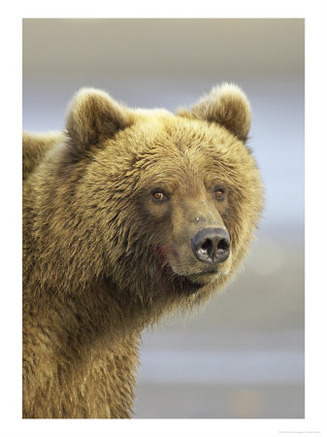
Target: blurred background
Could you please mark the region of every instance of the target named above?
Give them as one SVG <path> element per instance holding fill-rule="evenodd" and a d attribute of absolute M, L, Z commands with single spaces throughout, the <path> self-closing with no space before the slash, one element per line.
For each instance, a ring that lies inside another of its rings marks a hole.
<path fill-rule="evenodd" d="M 115 98 L 132 107 L 162 107 L 173 111 L 181 105 L 191 105 L 214 85 L 224 81 L 237 83 L 247 94 L 252 105 L 253 119 L 249 143 L 262 171 L 266 192 L 266 205 L 260 226 L 243 269 L 223 293 L 213 297 L 196 315 L 185 318 L 177 314 L 164 321 L 158 329 L 144 333 L 142 346 L 135 414 L 135 418 L 304 418 L 304 19 L 24 19 L 23 24 L 23 128 L 30 131 L 64 130 L 66 106 L 73 94 L 82 86 L 92 86 L 106 90 Z"/>

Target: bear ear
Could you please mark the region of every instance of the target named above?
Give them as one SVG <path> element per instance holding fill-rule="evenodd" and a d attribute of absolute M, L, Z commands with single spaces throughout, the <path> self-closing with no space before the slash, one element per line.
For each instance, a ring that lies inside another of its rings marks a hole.
<path fill-rule="evenodd" d="M 82 151 L 88 150 L 90 147 L 99 143 L 103 140 L 112 136 L 120 130 L 124 129 L 132 124 L 132 117 L 131 112 L 127 108 L 113 100 L 108 94 L 102 91 L 90 88 L 82 88 L 74 97 L 69 107 L 66 122 L 67 133 L 72 140 L 75 147 Z"/>
<path fill-rule="evenodd" d="M 251 121 L 251 109 L 247 98 L 241 89 L 236 85 L 224 83 L 220 86 L 212 88 L 211 92 L 196 103 L 189 111 L 185 109 L 180 109 L 176 114 L 190 118 L 202 119 L 210 122 L 214 122 L 223 126 L 235 135 L 241 141 L 246 142 L 247 139 Z"/>

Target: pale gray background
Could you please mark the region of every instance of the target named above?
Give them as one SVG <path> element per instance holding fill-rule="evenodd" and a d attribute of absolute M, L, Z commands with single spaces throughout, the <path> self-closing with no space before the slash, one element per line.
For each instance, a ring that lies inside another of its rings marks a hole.
<path fill-rule="evenodd" d="M 185 320 L 178 316 L 164 322 L 158 330 L 145 333 L 142 348 L 135 416 L 139 418 L 304 418 L 304 117 L 304 19 L 250 19 L 148 20 L 26 19 L 23 23 L 23 125 L 26 130 L 43 131 L 64 128 L 66 105 L 80 86 L 92 86 L 106 90 L 115 98 L 133 107 L 164 107 L 172 111 L 181 105 L 190 105 L 214 85 L 224 81 L 233 81 L 243 88 L 252 103 L 253 121 L 249 145 L 253 149 L 262 172 L 266 190 L 266 205 L 262 222 L 244 269 L 222 295 L 214 297 L 200 313 Z"/>

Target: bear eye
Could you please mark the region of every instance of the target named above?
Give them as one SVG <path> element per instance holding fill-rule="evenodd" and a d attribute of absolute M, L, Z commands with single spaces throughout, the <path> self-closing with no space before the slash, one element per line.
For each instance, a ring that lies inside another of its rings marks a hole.
<path fill-rule="evenodd" d="M 164 191 L 163 191 L 160 189 L 156 189 L 152 191 L 152 196 L 153 200 L 158 201 L 156 202 L 161 202 L 167 200 L 168 197 L 167 196 Z"/>
<path fill-rule="evenodd" d="M 225 197 L 225 191 L 224 187 L 218 186 L 219 187 L 215 187 L 213 191 L 215 199 L 219 200 L 223 200 Z"/>

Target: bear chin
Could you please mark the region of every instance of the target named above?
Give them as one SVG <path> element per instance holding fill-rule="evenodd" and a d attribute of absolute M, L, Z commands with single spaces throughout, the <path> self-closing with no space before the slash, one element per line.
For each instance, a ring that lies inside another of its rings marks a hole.
<path fill-rule="evenodd" d="M 168 264 L 165 269 L 166 277 L 171 285 L 174 292 L 178 294 L 194 295 L 213 282 L 218 276 L 218 272 L 216 272 L 188 275 L 188 276 L 176 274 Z"/>
<path fill-rule="evenodd" d="M 192 295 L 197 293 L 207 284 L 203 284 L 198 282 L 194 282 L 189 279 L 185 276 L 175 276 L 172 282 L 173 287 L 175 292 L 180 293 L 182 293 L 188 295 Z"/>

